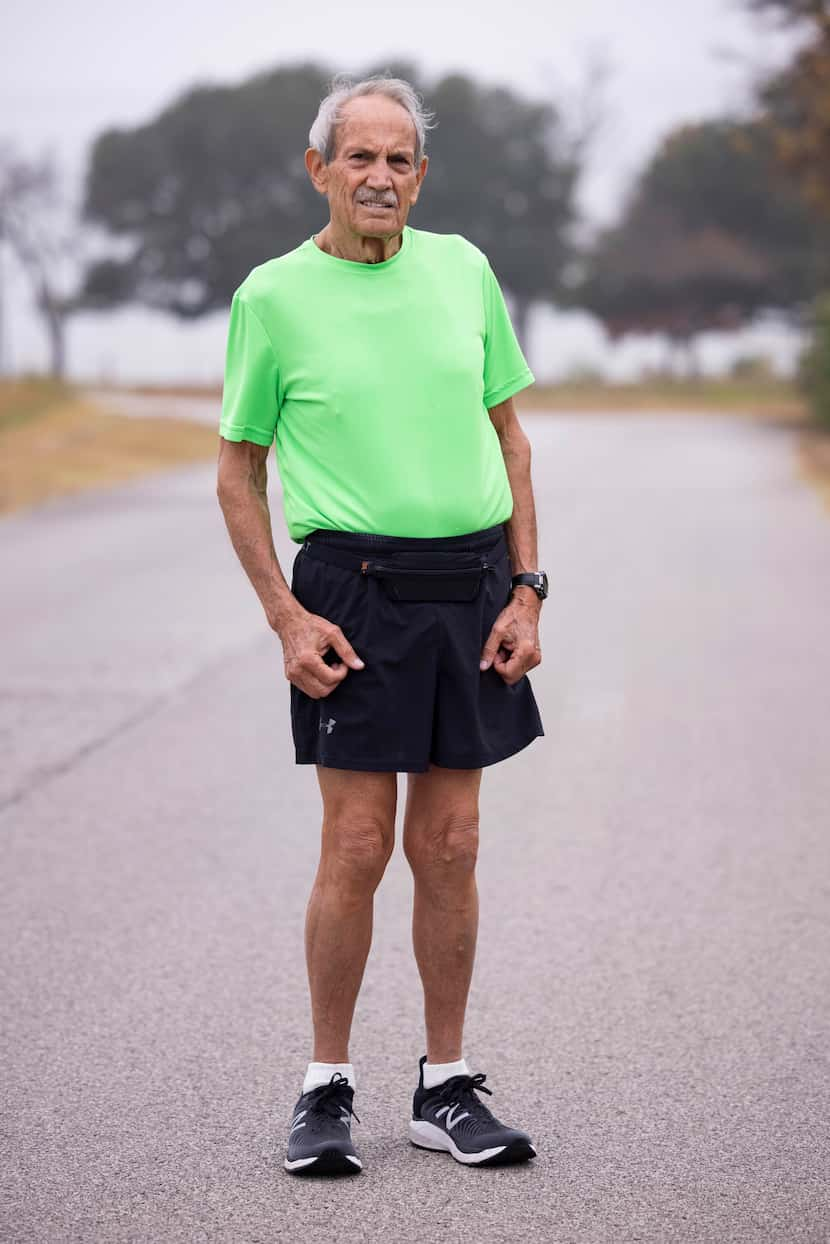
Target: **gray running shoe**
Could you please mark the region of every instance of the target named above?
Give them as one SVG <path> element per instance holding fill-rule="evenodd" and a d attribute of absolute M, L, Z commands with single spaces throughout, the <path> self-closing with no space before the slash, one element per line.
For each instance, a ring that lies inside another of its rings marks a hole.
<path fill-rule="evenodd" d="M 413 1098 L 413 1115 L 410 1121 L 410 1139 L 415 1146 L 424 1149 L 449 1152 L 457 1161 L 468 1165 L 492 1166 L 516 1163 L 534 1158 L 537 1152 L 526 1132 L 502 1124 L 478 1097 L 477 1092 L 492 1093 L 484 1086 L 485 1074 L 454 1076 L 434 1088 L 426 1089 L 423 1083 L 423 1066 L 427 1059 L 425 1054 L 420 1060 L 419 1084 Z"/>
<path fill-rule="evenodd" d="M 335 1071 L 329 1082 L 300 1095 L 293 1112 L 288 1140 L 287 1155 L 284 1162 L 285 1169 L 294 1174 L 354 1174 L 362 1170 L 362 1163 L 355 1150 L 350 1131 L 351 1117 L 358 1118 L 352 1108 L 354 1091 L 347 1078 Z"/>

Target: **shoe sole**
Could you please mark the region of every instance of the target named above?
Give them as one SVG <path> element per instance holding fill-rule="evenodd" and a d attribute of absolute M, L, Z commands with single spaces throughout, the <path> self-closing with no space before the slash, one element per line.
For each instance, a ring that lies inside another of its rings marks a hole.
<path fill-rule="evenodd" d="M 537 1151 L 531 1143 L 520 1139 L 515 1140 L 506 1145 L 489 1148 L 476 1153 L 470 1153 L 459 1150 L 450 1136 L 435 1125 L 422 1120 L 410 1120 L 410 1140 L 416 1147 L 427 1150 L 448 1152 L 456 1160 L 465 1165 L 486 1166 L 507 1165 L 529 1160 L 537 1156 Z"/>
<path fill-rule="evenodd" d="M 291 1174 L 336 1174 L 349 1175 L 359 1173 L 362 1169 L 362 1163 L 356 1155 L 345 1154 L 336 1149 L 329 1149 L 311 1157 L 291 1160 L 287 1158 L 283 1161 L 285 1169 Z"/>

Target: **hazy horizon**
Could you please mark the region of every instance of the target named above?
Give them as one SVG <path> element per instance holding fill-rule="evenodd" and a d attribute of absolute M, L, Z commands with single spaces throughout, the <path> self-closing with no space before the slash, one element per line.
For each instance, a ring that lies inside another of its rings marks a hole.
<path fill-rule="evenodd" d="M 781 61 L 793 39 L 747 13 L 736 0 L 704 0 L 679 15 L 656 0 L 633 0 L 621 11 L 608 0 L 586 0 L 576 9 L 515 0 L 508 12 L 493 0 L 481 0 L 472 23 L 463 12 L 427 0 L 403 34 L 400 20 L 389 22 L 387 6 L 363 0 L 348 10 L 325 2 L 310 21 L 304 12 L 247 0 L 234 5 L 231 23 L 227 8 L 182 1 L 174 8 L 150 3 L 139 10 L 113 9 L 97 0 L 86 0 L 68 10 L 54 3 L 13 7 L 0 15 L 0 34 L 8 50 L 0 92 L 1 137 L 26 156 L 54 150 L 71 200 L 79 199 L 89 145 L 101 129 L 142 125 L 196 83 L 233 83 L 276 65 L 314 59 L 334 70 L 357 72 L 380 59 L 411 58 L 430 81 L 453 69 L 512 86 L 530 96 L 549 96 L 570 114 L 591 65 L 604 60 L 612 70 L 604 88 L 605 116 L 578 199 L 588 221 L 596 225 L 614 220 L 627 187 L 662 135 L 677 124 L 740 110 L 749 104 L 753 75 Z M 220 373 L 227 313 L 217 313 L 194 325 L 180 325 L 168 317 L 133 307 L 112 313 L 74 317 L 68 331 L 68 374 L 85 378 L 213 380 Z M 646 343 L 609 347 L 591 319 L 540 309 L 532 324 L 536 371 L 592 364 L 613 354 L 621 375 Z M 7 251 L 3 254 L 4 356 L 7 371 L 46 366 L 46 333 L 31 308 L 31 290 Z M 264 55 L 269 20 L 278 33 L 280 44 Z M 306 237 L 325 221 L 323 202 L 320 220 L 309 220 Z M 791 350 L 782 337 L 777 357 L 788 358 Z M 440 30 L 440 46 L 432 46 L 434 29 Z"/>

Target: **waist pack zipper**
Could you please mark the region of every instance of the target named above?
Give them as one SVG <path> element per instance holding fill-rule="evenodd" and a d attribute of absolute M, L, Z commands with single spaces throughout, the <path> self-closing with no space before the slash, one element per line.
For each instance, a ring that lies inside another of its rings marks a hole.
<path fill-rule="evenodd" d="M 458 568 L 440 568 L 436 569 L 412 568 L 399 566 L 389 567 L 380 563 L 363 560 L 361 564 L 360 573 L 366 575 L 375 572 L 396 575 L 415 576 L 420 575 L 432 577 L 447 576 L 453 576 L 478 574 L 483 570 L 490 570 L 495 569 L 495 565 L 484 560 L 478 566 Z"/>

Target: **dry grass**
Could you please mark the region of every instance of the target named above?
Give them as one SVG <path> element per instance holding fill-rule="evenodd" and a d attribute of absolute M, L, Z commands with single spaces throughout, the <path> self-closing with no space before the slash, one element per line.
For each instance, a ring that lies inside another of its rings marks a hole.
<path fill-rule="evenodd" d="M 38 416 L 51 407 L 74 396 L 74 387 L 59 381 L 36 377 L 24 377 L 24 378 L 0 381 L 0 435 L 9 428 Z"/>
<path fill-rule="evenodd" d="M 56 496 L 121 481 L 177 465 L 218 458 L 218 431 L 208 426 L 172 418 L 131 418 L 103 413 L 70 386 L 37 379 L 0 383 L 0 512 L 10 512 Z"/>
<path fill-rule="evenodd" d="M 807 418 L 804 401 L 792 386 L 780 380 L 758 382 L 734 380 L 683 381 L 656 380 L 634 384 L 566 383 L 554 385 L 536 385 L 517 394 L 516 405 L 521 412 L 548 411 L 583 413 L 629 413 L 633 411 L 698 413 L 704 416 L 709 413 L 728 413 L 755 418 L 800 421 Z"/>
<path fill-rule="evenodd" d="M 604 384 L 594 381 L 551 384 L 535 384 L 515 396 L 516 409 L 529 413 L 544 411 L 586 413 L 628 413 L 635 410 L 660 411 L 729 412 L 764 418 L 769 417 L 799 420 L 805 418 L 805 403 L 791 384 L 777 379 L 748 380 L 734 379 L 694 381 L 656 379 L 635 384 Z M 142 395 L 211 397 L 221 400 L 222 382 L 211 385 L 154 386 L 150 385 L 124 386 L 123 391 Z"/>
<path fill-rule="evenodd" d="M 81 388 L 35 376 L 13 381 L 0 381 L 0 512 L 9 512 L 56 496 L 121 481 L 162 469 L 195 462 L 217 461 L 219 445 L 218 428 L 168 417 L 128 417 L 108 414 L 85 400 Z M 830 435 L 810 425 L 804 404 L 792 387 L 780 382 L 723 381 L 693 384 L 681 382 L 622 385 L 577 384 L 550 386 L 536 385 L 517 394 L 516 405 L 522 415 L 545 411 L 582 413 L 643 411 L 727 413 L 789 425 L 799 436 L 799 458 L 805 478 L 821 492 L 830 508 Z M 124 391 L 157 395 L 221 397 L 221 386 L 131 386 Z"/>
<path fill-rule="evenodd" d="M 830 513 L 830 431 L 813 428 L 803 430 L 799 444 L 799 464 L 803 475 L 817 490 L 821 496 L 825 505 Z"/>

